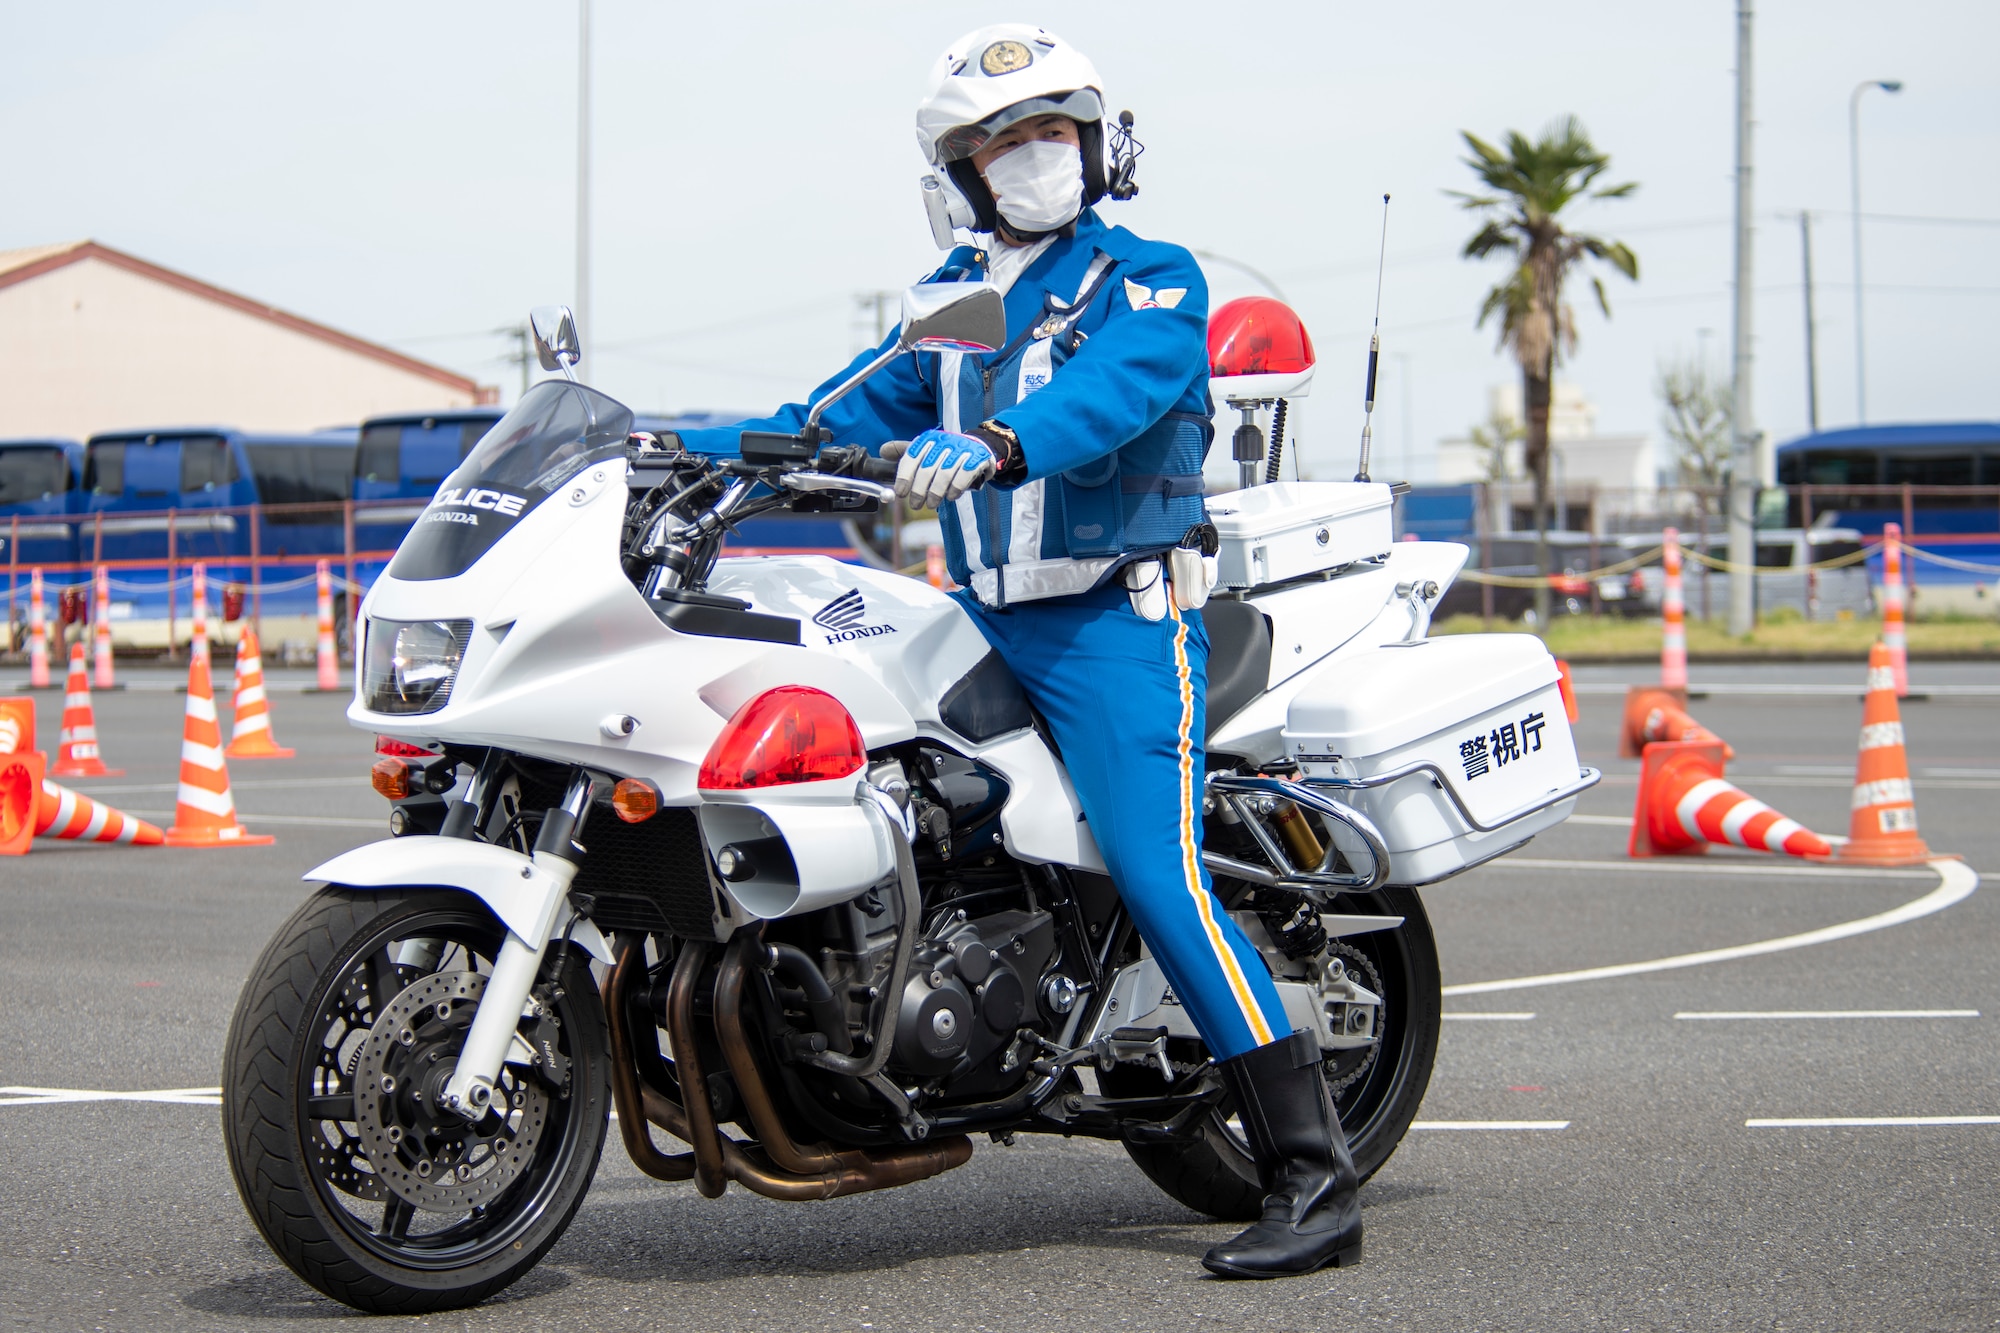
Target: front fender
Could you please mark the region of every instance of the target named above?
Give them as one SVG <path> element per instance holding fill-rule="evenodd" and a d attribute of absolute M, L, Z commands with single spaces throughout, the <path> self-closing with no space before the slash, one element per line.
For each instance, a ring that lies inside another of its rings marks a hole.
<path fill-rule="evenodd" d="M 565 892 L 555 878 L 525 855 L 481 841 L 435 836 L 408 836 L 380 841 L 348 851 L 306 872 L 301 878 L 365 889 L 441 886 L 462 890 L 483 901 L 510 932 L 538 946 L 531 937 L 549 895 Z M 566 934 L 601 962 L 614 962 L 609 945 L 595 925 L 583 917 L 567 922 L 559 915 L 554 935 Z"/>

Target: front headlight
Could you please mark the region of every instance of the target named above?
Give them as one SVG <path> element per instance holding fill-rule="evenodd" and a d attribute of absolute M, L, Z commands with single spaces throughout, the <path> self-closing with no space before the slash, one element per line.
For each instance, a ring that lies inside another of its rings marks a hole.
<path fill-rule="evenodd" d="M 367 623 L 362 693 L 363 704 L 369 711 L 394 715 L 426 714 L 440 710 L 447 704 L 471 632 L 470 620 L 398 622 L 371 618 Z"/>

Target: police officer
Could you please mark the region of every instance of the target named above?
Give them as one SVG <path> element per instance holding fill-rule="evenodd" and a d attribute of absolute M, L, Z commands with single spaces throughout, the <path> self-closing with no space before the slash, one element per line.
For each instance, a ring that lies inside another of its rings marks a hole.
<path fill-rule="evenodd" d="M 1200 1030 L 1234 1099 L 1268 1194 L 1262 1220 L 1207 1254 L 1204 1265 L 1223 1277 L 1283 1277 L 1359 1260 L 1362 1234 L 1355 1174 L 1311 1032 L 1293 1032 L 1263 960 L 1213 895 L 1200 855 L 1207 638 L 1198 609 L 1208 592 L 1197 547 L 1204 522 L 1201 467 L 1212 433 L 1207 379 L 1205 279 L 1188 251 L 1105 225 L 1092 205 L 1131 194 L 1131 150 L 1106 124 L 1101 83 L 1089 59 L 1050 32 L 1022 24 L 983 27 L 954 43 L 937 64 L 916 118 L 919 143 L 935 172 L 924 184 L 941 244 L 962 227 L 981 243 L 957 247 L 931 281 L 988 280 L 1004 292 L 1009 342 L 990 355 L 955 352 L 900 358 L 823 415 L 837 442 L 866 444 L 899 461 L 896 489 L 917 507 L 936 507 L 957 595 L 1050 725 L 1109 871 L 1141 935 Z M 684 432 L 690 448 L 732 453 L 739 429 L 796 431 L 805 409 L 792 404 L 771 418 L 718 432 Z M 878 354 L 869 351 L 813 394 L 819 397 Z"/>

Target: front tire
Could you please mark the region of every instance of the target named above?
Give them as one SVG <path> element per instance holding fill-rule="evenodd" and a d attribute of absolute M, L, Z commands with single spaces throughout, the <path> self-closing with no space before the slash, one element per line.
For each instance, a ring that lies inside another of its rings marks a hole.
<path fill-rule="evenodd" d="M 1350 895 L 1343 908 L 1356 913 L 1403 916 L 1404 924 L 1394 930 L 1348 937 L 1340 941 L 1351 968 L 1358 961 L 1375 974 L 1383 1001 L 1379 1044 L 1365 1063 L 1346 1052 L 1328 1060 L 1326 1071 L 1359 1178 L 1365 1183 L 1388 1160 L 1407 1132 L 1428 1087 L 1441 1028 L 1441 979 L 1434 938 L 1417 891 L 1409 888 L 1388 888 L 1369 895 Z M 1126 1143 L 1126 1150 L 1145 1175 L 1166 1194 L 1190 1208 L 1224 1221 L 1252 1221 L 1261 1215 L 1264 1192 L 1232 1104 L 1227 1102 L 1204 1123 L 1200 1139 L 1168 1143 Z M 1136 1065 L 1120 1065 L 1099 1081 L 1112 1096 L 1136 1096 L 1159 1092 L 1164 1085 L 1156 1073 Z"/>
<path fill-rule="evenodd" d="M 482 903 L 463 893 L 435 888 L 362 892 L 334 886 L 310 898 L 273 937 L 243 988 L 226 1042 L 222 1102 L 226 1153 L 243 1204 L 271 1249 L 303 1280 L 333 1298 L 373 1314 L 414 1314 L 472 1305 L 504 1288 L 534 1266 L 563 1233 L 588 1189 L 601 1152 L 608 1116 L 606 1033 L 602 1005 L 585 955 L 573 952 L 536 993 L 548 999 L 567 1069 L 548 1074 L 508 1064 L 492 1111 L 476 1126 L 423 1107 L 434 1104 L 438 1072 L 447 1072 L 505 932 Z M 354 1074 L 392 1067 L 404 1075 L 374 1077 L 394 1095 L 357 1096 Z"/>

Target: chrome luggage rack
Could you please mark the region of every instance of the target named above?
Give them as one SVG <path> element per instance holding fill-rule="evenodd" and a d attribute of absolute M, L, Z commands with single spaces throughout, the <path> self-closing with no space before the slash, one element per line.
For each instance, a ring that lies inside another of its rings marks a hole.
<path fill-rule="evenodd" d="M 1267 886 L 1306 890 L 1371 891 L 1387 883 L 1392 861 L 1383 835 L 1368 816 L 1330 793 L 1380 788 L 1414 775 L 1427 774 L 1435 787 L 1443 791 L 1470 830 L 1489 834 L 1596 786 L 1603 776 L 1600 770 L 1580 766 L 1578 779 L 1489 824 L 1475 818 L 1437 764 L 1420 760 L 1388 772 L 1367 777 L 1287 779 L 1224 773 L 1210 774 L 1206 789 L 1216 798 L 1228 803 L 1270 862 L 1270 867 L 1259 866 L 1215 852 L 1203 851 L 1203 862 L 1211 871 Z M 1275 799 L 1290 802 L 1350 829 L 1367 849 L 1371 864 L 1367 873 L 1337 871 L 1331 868 L 1340 849 L 1331 843 L 1320 866 L 1303 870 L 1293 865 L 1282 844 L 1264 825 L 1256 805 Z"/>

